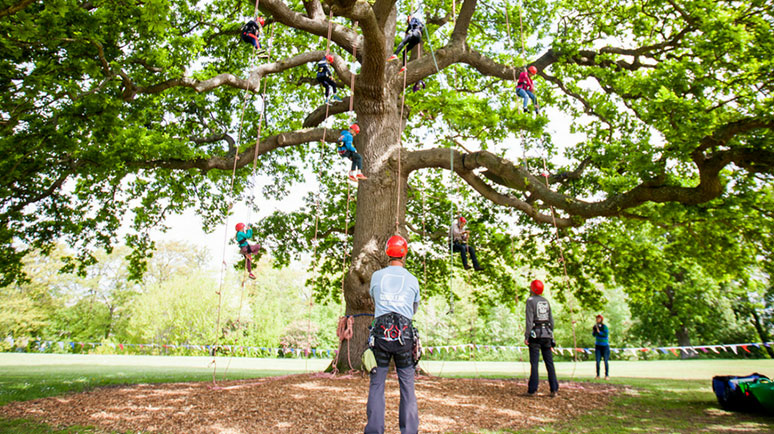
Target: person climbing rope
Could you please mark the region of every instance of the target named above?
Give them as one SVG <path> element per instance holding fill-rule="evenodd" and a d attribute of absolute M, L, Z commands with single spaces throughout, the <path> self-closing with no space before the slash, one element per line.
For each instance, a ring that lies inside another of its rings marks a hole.
<path fill-rule="evenodd" d="M 339 144 L 338 148 L 338 152 L 341 157 L 350 159 L 352 163 L 351 168 L 348 174 L 348 178 L 353 181 L 356 182 L 367 179 L 367 177 L 361 173 L 362 167 L 362 156 L 357 151 L 353 144 L 353 140 L 355 135 L 359 134 L 361 128 L 356 124 L 352 124 L 348 130 L 342 130 L 339 138 L 338 139 Z"/>
<path fill-rule="evenodd" d="M 388 62 L 396 60 L 398 58 L 398 54 L 405 48 L 403 52 L 403 65 L 399 72 L 400 73 L 406 71 L 406 54 L 422 41 L 422 31 L 424 28 L 424 24 L 418 19 L 410 15 L 407 18 L 407 22 L 408 26 L 403 39 L 400 43 L 392 56 L 387 59 Z"/>
<path fill-rule="evenodd" d="M 528 103 L 530 99 L 532 100 L 535 112 L 539 116 L 539 106 L 535 95 L 534 94 L 534 83 L 530 76 L 537 74 L 537 68 L 534 66 L 529 66 L 529 68 L 520 73 L 517 84 L 517 95 L 523 99 L 523 109 L 525 113 L 528 112 Z"/>
<path fill-rule="evenodd" d="M 261 46 L 259 37 L 262 31 L 262 28 L 265 22 L 264 18 L 259 16 L 255 20 L 251 20 L 244 24 L 241 29 L 241 38 L 243 42 L 253 45 L 254 49 L 257 50 L 258 57 L 268 57 L 265 50 Z"/>
<path fill-rule="evenodd" d="M 317 64 L 317 72 L 316 79 L 324 87 L 325 103 L 329 104 L 332 99 L 335 103 L 343 101 L 336 95 L 337 91 L 337 87 L 335 82 L 332 77 L 332 73 L 330 69 L 330 64 L 332 64 L 334 60 L 333 56 L 327 53 Z"/>
<path fill-rule="evenodd" d="M 413 349 L 415 336 L 412 324 L 413 315 L 417 312 L 420 300 L 418 279 L 404 268 L 408 247 L 407 241 L 401 236 L 395 234 L 386 243 L 385 252 L 389 259 L 389 266 L 373 273 L 370 282 L 370 292 L 374 305 L 374 319 L 369 339 L 369 346 L 373 351 L 376 362 L 376 369 L 371 372 L 367 409 L 367 424 L 364 430 L 365 434 L 381 434 L 385 432 L 385 399 L 384 395 L 385 381 L 389 370 L 390 360 L 394 359 L 400 390 L 399 417 L 400 430 L 402 434 L 418 434 L 419 420 L 414 385 L 415 371 Z"/>
<path fill-rule="evenodd" d="M 467 221 L 463 216 L 459 216 L 452 224 L 450 228 L 450 242 L 452 245 L 453 252 L 460 252 L 464 269 L 468 269 L 471 267 L 468 264 L 467 255 L 469 254 L 475 271 L 479 271 L 484 268 L 479 265 L 474 247 L 468 243 L 470 232 L 469 230 L 464 230 Z"/>
<path fill-rule="evenodd" d="M 596 316 L 596 322 L 592 330 L 592 334 L 595 338 L 596 379 L 600 379 L 600 363 L 602 359 L 604 359 L 605 373 L 605 380 L 609 380 L 609 360 L 610 356 L 609 337 L 609 331 L 608 326 L 603 323 L 604 318 L 601 314 Z"/>
<path fill-rule="evenodd" d="M 552 349 L 555 345 L 553 331 L 554 323 L 549 302 L 542 295 L 544 288 L 542 281 L 538 280 L 533 280 L 530 285 L 531 294 L 526 303 L 526 314 L 525 343 L 529 348 L 531 369 L 527 393 L 530 397 L 535 395 L 538 389 L 539 379 L 539 361 L 541 352 L 547 370 L 551 397 L 556 396 L 559 387 L 553 361 Z"/>
<path fill-rule="evenodd" d="M 420 90 L 422 90 L 426 89 L 426 85 L 424 81 L 420 79 L 420 80 L 415 83 L 412 88 L 414 94 Z"/>
<path fill-rule="evenodd" d="M 248 241 L 253 237 L 253 232 L 252 228 L 242 222 L 236 224 L 235 228 L 237 232 L 236 236 L 236 240 L 240 249 L 240 253 L 244 256 L 249 278 L 252 279 L 257 279 L 251 271 L 252 267 L 252 254 L 258 253 L 261 247 L 260 244 L 256 244 L 250 245 Z"/>

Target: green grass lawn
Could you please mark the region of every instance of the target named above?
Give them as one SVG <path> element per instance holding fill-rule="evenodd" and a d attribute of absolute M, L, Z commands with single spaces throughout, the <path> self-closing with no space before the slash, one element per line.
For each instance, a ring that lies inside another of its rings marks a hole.
<path fill-rule="evenodd" d="M 774 361 L 706 360 L 676 361 L 614 362 L 610 367 L 615 376 L 610 383 L 626 386 L 624 392 L 615 398 L 611 404 L 568 422 L 545 424 L 524 433 L 602 433 L 625 432 L 647 433 L 658 432 L 672 433 L 717 432 L 774 433 L 774 417 L 747 415 L 725 412 L 718 407 L 709 382 L 714 374 L 748 374 L 755 371 L 774 377 Z M 207 381 L 212 379 L 212 368 L 207 366 L 212 359 L 205 357 L 116 356 L 32 354 L 0 353 L 0 405 L 10 402 L 64 394 L 101 386 L 154 382 Z M 251 378 L 322 370 L 329 362 L 325 360 L 218 358 L 217 363 L 218 379 Z M 423 367 L 431 373 L 447 376 L 523 377 L 529 372 L 526 364 L 498 362 L 423 362 Z M 92 428 L 74 427 L 59 431 L 32 421 L 0 419 L 0 433 L 93 433 Z M 593 381 L 594 363 L 569 363 L 556 364 L 561 380 Z"/>

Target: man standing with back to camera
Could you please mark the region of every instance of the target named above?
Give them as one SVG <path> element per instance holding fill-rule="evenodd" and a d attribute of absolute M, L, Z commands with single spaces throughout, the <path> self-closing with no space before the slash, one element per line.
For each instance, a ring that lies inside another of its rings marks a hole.
<path fill-rule="evenodd" d="M 532 280 L 530 287 L 531 294 L 526 303 L 526 314 L 525 343 L 529 348 L 531 370 L 527 394 L 533 396 L 537 393 L 539 382 L 539 361 L 541 352 L 547 370 L 551 397 L 556 396 L 558 389 L 558 383 L 555 371 L 551 349 L 555 345 L 553 334 L 554 323 L 549 302 L 542 296 L 544 285 L 540 280 Z"/>
<path fill-rule="evenodd" d="M 384 434 L 385 403 L 384 388 L 391 358 L 394 359 L 400 387 L 399 422 L 401 434 L 418 434 L 418 410 L 414 387 L 415 370 L 413 348 L 415 338 L 412 323 L 413 314 L 417 311 L 420 299 L 418 280 L 404 268 L 405 258 L 408 251 L 407 240 L 396 234 L 387 241 L 385 251 L 389 259 L 389 266 L 373 273 L 370 284 L 370 294 L 375 306 L 374 319 L 369 346 L 373 351 L 377 367 L 371 372 L 367 411 L 368 420 L 364 434 Z"/>

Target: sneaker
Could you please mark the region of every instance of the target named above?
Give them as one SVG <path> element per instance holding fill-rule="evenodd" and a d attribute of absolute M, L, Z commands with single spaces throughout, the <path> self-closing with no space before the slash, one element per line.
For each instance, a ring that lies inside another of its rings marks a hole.
<path fill-rule="evenodd" d="M 469 270 L 471 267 L 468 265 L 463 265 L 463 267 L 465 270 Z"/>
<path fill-rule="evenodd" d="M 406 66 L 404 66 L 399 70 L 398 74 L 402 73 L 407 70 Z"/>
<path fill-rule="evenodd" d="M 484 268 L 480 266 L 478 266 L 473 268 L 475 269 L 473 270 L 478 271 L 482 271 Z"/>
<path fill-rule="evenodd" d="M 387 61 L 387 62 L 391 62 L 392 61 L 397 60 L 397 55 L 394 54 L 388 58 Z"/>
<path fill-rule="evenodd" d="M 337 95 L 333 95 L 331 99 L 335 102 L 342 102 L 343 100 L 339 97 Z"/>
<path fill-rule="evenodd" d="M 535 392 L 527 392 L 526 395 L 528 397 L 533 397 L 537 396 L 536 390 Z"/>
<path fill-rule="evenodd" d="M 361 173 L 357 173 L 356 176 L 357 179 L 360 180 L 364 180 L 368 179 L 365 175 Z"/>
<path fill-rule="evenodd" d="M 255 280 L 256 278 L 256 277 L 253 273 L 249 273 L 248 276 L 250 279 Z"/>
<path fill-rule="evenodd" d="M 554 397 L 558 396 L 558 391 L 551 391 L 550 393 L 550 397 L 554 398 Z"/>
<path fill-rule="evenodd" d="M 605 376 L 605 381 L 608 381 L 609 380 L 609 376 Z"/>
<path fill-rule="evenodd" d="M 354 174 L 350 173 L 349 175 L 348 173 L 348 177 L 351 181 L 355 182 L 358 182 L 358 179 Z"/>
<path fill-rule="evenodd" d="M 325 105 L 330 105 L 331 103 L 330 98 L 327 98 L 326 96 L 325 101 Z"/>

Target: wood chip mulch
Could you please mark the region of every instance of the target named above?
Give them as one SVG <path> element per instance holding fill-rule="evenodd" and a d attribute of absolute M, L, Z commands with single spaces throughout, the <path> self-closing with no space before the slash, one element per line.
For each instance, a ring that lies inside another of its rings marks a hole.
<path fill-rule="evenodd" d="M 228 434 L 251 433 L 336 433 L 362 433 L 366 420 L 366 403 L 368 392 L 368 378 L 359 376 L 332 376 L 321 374 L 302 374 L 261 379 L 220 382 L 214 388 L 212 383 L 178 383 L 146 384 L 99 388 L 87 392 L 7 404 L 0 408 L 0 416 L 7 418 L 31 418 L 56 427 L 77 425 L 92 426 L 105 431 L 132 431 L 175 434 L 210 433 Z M 548 396 L 548 384 L 542 381 L 536 397 L 526 397 L 526 380 L 466 379 L 419 377 L 416 382 L 420 419 L 420 431 L 424 433 L 451 433 L 524 428 L 532 425 L 570 419 L 606 403 L 620 389 L 605 384 L 561 382 L 559 396 L 552 398 Z M 391 374 L 386 384 L 386 433 L 398 433 L 398 411 L 399 393 L 396 375 Z"/>

